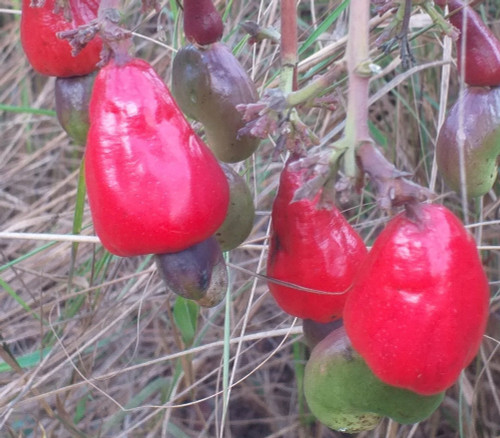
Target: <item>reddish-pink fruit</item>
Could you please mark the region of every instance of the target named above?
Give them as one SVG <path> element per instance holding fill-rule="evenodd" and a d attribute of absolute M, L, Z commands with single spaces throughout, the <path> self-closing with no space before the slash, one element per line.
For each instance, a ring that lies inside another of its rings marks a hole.
<path fill-rule="evenodd" d="M 458 71 L 462 73 L 462 64 L 463 62 L 464 80 L 469 86 L 489 86 L 491 87 L 500 85 L 500 41 L 487 26 L 476 12 L 469 6 L 464 6 L 464 2 L 460 0 L 448 0 L 449 9 L 452 14 L 449 21 L 461 32 L 456 44 L 457 50 L 457 59 Z M 465 52 L 461 51 L 465 43 Z"/>
<path fill-rule="evenodd" d="M 45 0 L 43 6 L 38 7 L 30 6 L 31 0 L 22 0 L 22 13 L 20 26 L 22 47 L 33 69 L 39 73 L 45 75 L 63 77 L 86 75 L 97 69 L 97 64 L 100 60 L 102 41 L 98 36 L 91 40 L 83 50 L 76 56 L 72 56 L 72 48 L 68 41 L 58 38 L 56 33 L 64 31 L 72 30 L 96 18 L 100 0 L 68 0 L 72 19 L 68 21 L 62 13 L 54 14 L 55 0 Z"/>
<path fill-rule="evenodd" d="M 229 199 L 229 187 L 225 175 L 213 154 L 192 129 L 173 99 L 167 87 L 148 63 L 138 59 L 130 59 L 123 62 L 112 61 L 100 71 L 95 81 L 89 111 L 91 123 L 88 135 L 85 157 L 85 168 L 89 202 L 96 232 L 107 249 L 116 255 L 125 256 L 179 252 L 209 238 L 225 220 Z"/>
<path fill-rule="evenodd" d="M 478 351 L 485 329 L 488 315 L 489 285 L 477 251 L 475 242 L 459 220 L 445 207 L 437 205 L 421 205 L 417 211 L 418 219 L 412 220 L 404 212 L 393 218 L 377 238 L 368 256 L 360 267 L 344 308 L 344 322 L 346 330 L 354 348 L 365 360 L 375 375 L 387 384 L 407 389 L 423 395 L 436 394 L 453 385 L 460 373 L 472 360 Z"/>
<path fill-rule="evenodd" d="M 292 157 L 287 162 L 281 174 L 279 190 L 273 206 L 272 215 L 272 227 L 267 267 L 267 274 L 270 278 L 319 291 L 320 293 L 306 291 L 269 281 L 269 290 L 281 308 L 291 315 L 324 323 L 334 320 L 341 317 L 348 290 L 352 283 L 356 271 L 367 252 L 365 245 L 360 237 L 334 205 L 320 206 L 321 191 L 311 199 L 293 200 L 296 191 L 317 175 L 314 170 L 302 166 L 302 160 Z"/>
<path fill-rule="evenodd" d="M 184 10 L 184 32 L 187 39 L 191 42 L 200 45 L 206 45 L 214 43 L 218 41 L 222 38 L 223 30 L 223 24 L 221 16 L 215 7 L 212 0 L 184 0 L 183 6 Z"/>

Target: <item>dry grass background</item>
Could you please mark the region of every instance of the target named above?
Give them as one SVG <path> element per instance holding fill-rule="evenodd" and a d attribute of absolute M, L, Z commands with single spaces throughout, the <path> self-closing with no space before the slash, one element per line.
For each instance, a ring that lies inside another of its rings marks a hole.
<path fill-rule="evenodd" d="M 231 305 L 201 310 L 194 345 L 187 349 L 171 314 L 175 297 L 166 294 L 150 257 L 127 259 L 108 256 L 98 244 L 80 242 L 76 258 L 72 258 L 71 243 L 46 234 L 71 234 L 79 169 L 83 148 L 75 146 L 61 130 L 54 115 L 53 79 L 34 74 L 23 55 L 19 38 L 19 1 L 0 0 L 0 234 L 0 334 L 2 338 L 0 369 L 0 437 L 235 437 L 240 438 L 315 437 L 320 438 L 344 436 L 316 423 L 307 412 L 300 388 L 302 371 L 308 352 L 301 340 L 301 323 L 281 312 L 268 293 L 265 282 L 251 273 L 264 273 L 270 210 L 283 160 L 272 160 L 272 140 L 264 141 L 256 156 L 235 168 L 246 175 L 254 193 L 258 215 L 249 241 L 229 254 Z M 373 89 L 380 97 L 371 108 L 371 122 L 388 156 L 402 169 L 412 173 L 417 181 L 443 195 L 441 199 L 461 217 L 466 216 L 480 246 L 492 287 L 491 319 L 480 354 L 457 385 L 450 389 L 441 408 L 428 420 L 416 426 L 400 426 L 385 419 L 376 430 L 358 435 L 365 438 L 426 437 L 500 438 L 500 312 L 498 296 L 500 235 L 499 200 L 494 192 L 466 207 L 443 185 L 435 171 L 433 145 L 439 121 L 457 94 L 456 70 L 452 65 L 449 90 L 445 87 L 447 66 L 430 65 L 407 76 L 393 59 L 383 60 L 383 73 L 373 81 Z M 182 42 L 169 1 L 161 15 L 142 16 L 138 0 L 124 5 L 127 26 L 138 32 L 134 39 L 138 55 L 150 61 L 168 83 L 173 50 Z M 227 43 L 234 48 L 245 38 L 238 24 L 246 18 L 279 27 L 279 0 L 217 2 L 229 12 L 226 18 Z M 369 245 L 387 218 L 376 207 L 369 186 L 361 196 L 354 195 L 342 206 Z M 279 70 L 278 48 L 268 42 L 255 47 L 243 43 L 237 56 L 251 72 L 261 90 Z M 323 138 L 334 138 L 344 115 L 345 83 L 335 89 L 339 102 L 336 112 L 303 109 L 303 119 Z M 336 20 L 301 56 L 304 78 L 321 72 L 325 63 L 316 55 L 344 34 L 343 19 Z M 300 37 L 303 42 L 339 3 L 332 0 L 300 1 Z M 443 59 L 443 37 L 431 30 L 412 42 L 419 66 Z M 480 9 L 494 27 L 497 19 L 496 0 L 490 0 Z M 85 207 L 83 235 L 93 235 L 89 210 Z M 6 238 L 5 232 L 34 233 L 22 239 Z M 224 390 L 224 375 L 229 380 L 230 391 Z"/>

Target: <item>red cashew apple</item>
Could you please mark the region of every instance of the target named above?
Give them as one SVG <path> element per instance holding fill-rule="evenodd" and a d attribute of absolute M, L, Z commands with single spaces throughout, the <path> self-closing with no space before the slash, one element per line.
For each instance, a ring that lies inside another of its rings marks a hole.
<path fill-rule="evenodd" d="M 79 26 L 86 24 L 96 18 L 99 6 L 99 0 L 68 0 L 71 21 L 66 19 L 63 12 L 58 13 L 54 12 L 56 0 L 45 0 L 42 6 L 30 6 L 31 0 L 22 0 L 22 11 L 20 29 L 23 50 L 34 70 L 44 75 L 63 77 L 86 75 L 97 69 L 97 65 L 100 60 L 102 41 L 98 36 L 91 40 L 76 57 L 72 55 L 72 48 L 68 41 L 58 38 L 56 33 L 75 29 Z"/>
<path fill-rule="evenodd" d="M 488 316 L 489 285 L 478 254 L 475 241 L 462 224 L 448 209 L 440 205 L 428 204 L 416 207 L 416 219 L 404 213 L 395 216 L 377 238 L 368 256 L 361 265 L 347 300 L 344 312 L 345 328 L 354 348 L 364 359 L 374 374 L 387 384 L 410 390 L 423 395 L 437 394 L 453 385 L 461 372 L 472 360 L 478 351 L 485 329 Z"/>
<path fill-rule="evenodd" d="M 107 249 L 116 255 L 125 256 L 179 252 L 210 237 L 224 221 L 229 203 L 229 189 L 226 177 L 212 152 L 194 132 L 173 99 L 167 87 L 149 64 L 141 59 L 113 59 L 101 69 L 95 81 L 89 111 L 91 121 L 85 155 L 85 168 L 89 202 L 96 232 Z"/>
<path fill-rule="evenodd" d="M 271 293 L 280 307 L 293 316 L 325 323 L 341 317 L 348 291 L 357 269 L 367 252 L 365 245 L 360 237 L 334 205 L 320 206 L 321 191 L 311 199 L 294 200 L 295 192 L 316 175 L 314 170 L 301 166 L 301 160 L 292 156 L 287 162 L 281 174 L 279 190 L 272 209 L 272 226 L 267 266 L 268 284 Z M 279 280 L 318 291 L 319 292 L 301 290 L 292 286 L 277 283 L 272 280 Z"/>
<path fill-rule="evenodd" d="M 457 56 L 458 72 L 464 71 L 464 81 L 471 86 L 496 86 L 500 85 L 500 42 L 493 32 L 489 29 L 480 16 L 472 7 L 467 5 L 461 0 L 448 0 L 450 15 L 449 21 L 461 32 L 456 44 L 457 50 Z"/>
<path fill-rule="evenodd" d="M 184 0 L 183 4 L 184 12 L 183 20 L 184 32 L 188 41 L 200 45 L 206 45 L 214 43 L 221 39 L 223 32 L 223 25 L 221 16 L 215 7 L 212 0 Z"/>

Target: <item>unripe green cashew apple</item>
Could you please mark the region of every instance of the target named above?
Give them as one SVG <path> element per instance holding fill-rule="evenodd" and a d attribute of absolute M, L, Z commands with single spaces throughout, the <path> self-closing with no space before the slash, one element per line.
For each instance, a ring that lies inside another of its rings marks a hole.
<path fill-rule="evenodd" d="M 229 204 L 227 213 L 224 222 L 215 233 L 214 236 L 219 244 L 222 251 L 229 251 L 239 246 L 249 235 L 252 229 L 255 217 L 255 209 L 252 194 L 249 187 L 243 178 L 228 164 L 224 163 L 220 163 L 228 181 L 229 187 Z"/>
<path fill-rule="evenodd" d="M 497 178 L 497 159 L 500 153 L 500 88 L 469 87 L 451 109 L 440 131 L 436 146 L 436 157 L 439 170 L 445 181 L 452 189 L 459 193 L 463 190 L 461 182 L 464 178 L 467 196 L 471 198 L 486 194 L 492 187 Z M 462 154 L 464 174 L 461 171 L 461 154 Z"/>
<path fill-rule="evenodd" d="M 66 77 L 64 78 L 58 77 L 55 82 L 55 104 L 58 121 L 67 134 L 71 137 L 76 144 L 85 145 L 90 124 L 89 115 L 89 105 L 94 81 L 96 76 L 96 72 L 83 76 Z"/>
<path fill-rule="evenodd" d="M 172 94 L 183 112 L 190 117 L 202 123 L 205 129 L 208 144 L 216 156 L 220 161 L 233 163 L 249 158 L 259 145 L 260 140 L 250 135 L 241 135 L 237 132 L 246 125 L 241 114 L 237 109 L 237 105 L 253 103 L 258 100 L 258 95 L 255 85 L 241 65 L 228 48 L 223 43 L 215 43 L 203 48 L 191 45 L 181 48 L 177 53 L 174 59 L 172 69 Z"/>
<path fill-rule="evenodd" d="M 349 433 L 354 433 L 374 429 L 383 417 L 387 416 L 399 423 L 409 424 L 421 421 L 433 413 L 444 399 L 444 392 L 430 396 L 423 396 L 410 391 L 385 384 L 373 374 L 363 359 L 352 347 L 343 327 L 332 332 L 314 347 L 305 369 L 304 382 L 305 396 L 310 409 L 320 422 L 332 429 Z"/>

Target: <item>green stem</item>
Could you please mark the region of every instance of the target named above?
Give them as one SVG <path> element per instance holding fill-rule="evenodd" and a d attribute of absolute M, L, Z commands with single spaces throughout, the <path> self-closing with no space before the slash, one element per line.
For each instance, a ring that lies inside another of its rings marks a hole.
<path fill-rule="evenodd" d="M 312 81 L 302 88 L 292 92 L 286 96 L 287 106 L 293 107 L 324 94 L 325 90 L 332 85 L 332 83 L 339 79 L 344 73 L 346 69 L 346 63 L 344 58 L 332 65 L 326 73 Z"/>
<path fill-rule="evenodd" d="M 457 29 L 446 20 L 436 9 L 433 1 L 427 0 L 421 5 L 424 10 L 431 18 L 434 24 L 438 26 L 445 34 L 455 40 L 458 38 L 458 33 Z"/>

